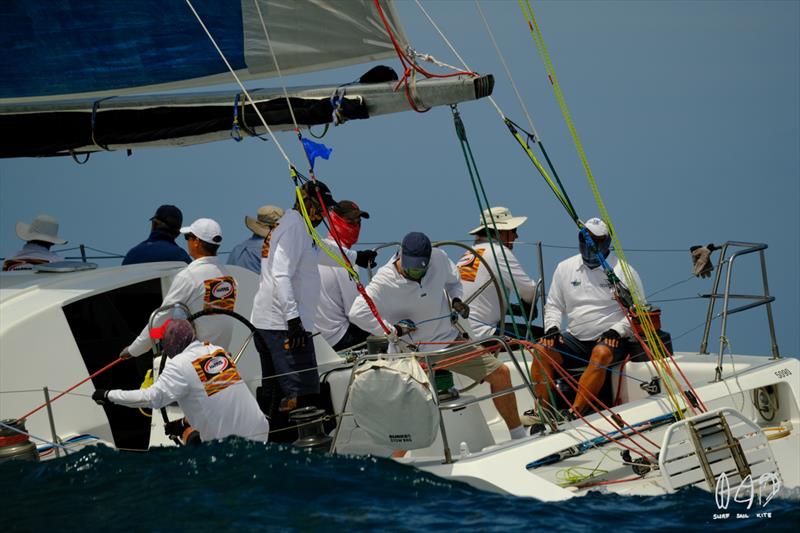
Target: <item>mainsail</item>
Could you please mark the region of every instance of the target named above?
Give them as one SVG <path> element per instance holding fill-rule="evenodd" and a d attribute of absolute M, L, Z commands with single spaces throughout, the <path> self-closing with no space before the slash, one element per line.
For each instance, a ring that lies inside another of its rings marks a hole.
<path fill-rule="evenodd" d="M 255 135 L 264 131 L 243 105 L 244 97 L 237 92 L 197 93 L 196 88 L 233 81 L 230 74 L 186 2 L 151 0 L 123 3 L 94 0 L 33 0 L 0 3 L 0 41 L 4 53 L 0 59 L 0 127 L 18 138 L 0 147 L 0 157 L 62 155 L 120 148 L 161 145 L 184 145 L 229 138 L 233 116 L 251 126 L 245 130 Z M 282 74 L 299 74 L 393 57 L 396 51 L 384 24 L 403 48 L 409 45 L 391 0 L 378 0 L 387 23 L 381 19 L 374 0 L 192 0 L 192 4 L 242 81 L 276 76 L 276 61 Z M 404 95 L 386 83 L 348 86 L 339 110 L 346 120 L 408 109 Z M 444 80 L 422 80 L 416 84 L 419 99 L 429 106 L 450 104 L 491 94 L 492 77 L 463 77 Z M 328 101 L 340 84 L 289 92 L 302 117 L 301 126 L 331 123 L 335 104 Z M 255 92 L 272 128 L 285 129 L 290 122 L 282 90 L 265 90 Z M 193 93 L 141 95 L 155 91 L 195 88 Z"/>

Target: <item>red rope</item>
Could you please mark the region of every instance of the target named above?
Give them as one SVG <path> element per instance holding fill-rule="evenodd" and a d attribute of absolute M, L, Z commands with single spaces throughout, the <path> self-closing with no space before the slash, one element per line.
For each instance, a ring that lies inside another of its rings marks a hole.
<path fill-rule="evenodd" d="M 419 66 L 407 55 L 398 42 L 391 28 L 380 4 L 379 0 L 374 0 L 377 11 L 394 47 L 404 71 L 403 76 L 394 87 L 395 92 L 403 84 L 406 97 L 412 109 L 419 113 L 426 113 L 430 108 L 422 110 L 418 108 L 413 99 L 408 80 L 412 70 L 423 75 L 427 78 L 446 78 L 464 75 L 474 77 L 479 74 L 469 71 L 461 71 L 445 74 L 434 74 Z"/>
<path fill-rule="evenodd" d="M 643 451 L 641 452 L 633 449 L 621 443 L 606 433 L 589 423 L 581 413 L 575 413 L 583 422 L 602 436 L 629 450 L 642 456 L 646 454 L 655 459 L 655 455 L 632 438 L 633 434 L 636 434 L 657 448 L 660 446 L 628 424 L 617 414 L 597 398 L 591 393 L 585 389 L 581 390 L 576 380 L 545 352 L 536 351 L 547 357 L 553 367 L 566 381 L 577 394 L 583 394 L 592 408 L 612 426 L 619 427 L 619 422 L 608 417 L 599 409 L 594 405 L 592 399 L 614 416 L 621 420 L 625 426 L 632 430 L 632 434 L 627 434 L 623 433 L 623 437 L 630 440 L 633 444 Z M 553 388 L 562 398 L 567 404 L 569 401 L 561 390 L 555 386 L 554 380 L 549 376 L 547 372 L 543 372 Z M 527 348 L 531 355 L 535 357 L 532 351 L 533 344 L 527 341 L 518 341 Z"/>
<path fill-rule="evenodd" d="M 637 332 L 634 326 L 633 319 L 629 309 L 626 309 L 617 298 L 617 302 L 625 315 L 631 327 L 632 333 L 653 365 L 658 373 L 658 366 L 652 353 L 647 344 Z M 674 360 L 671 354 L 664 344 L 660 336 L 656 334 L 660 346 L 667 355 L 670 363 L 675 366 L 685 383 L 687 387 L 695 397 L 703 412 L 708 410 L 678 364 Z M 678 386 L 679 392 L 686 402 L 693 414 L 697 414 L 693 404 L 672 371 L 671 367 L 668 363 L 666 366 L 666 372 L 674 381 Z"/>
<path fill-rule="evenodd" d="M 118 358 L 102 368 L 58 395 L 51 399 L 49 403 L 51 404 L 76 388 L 93 378 L 104 372 L 123 360 L 122 358 Z M 24 420 L 41 409 L 47 406 L 49 402 L 46 402 L 19 418 L 20 421 Z"/>

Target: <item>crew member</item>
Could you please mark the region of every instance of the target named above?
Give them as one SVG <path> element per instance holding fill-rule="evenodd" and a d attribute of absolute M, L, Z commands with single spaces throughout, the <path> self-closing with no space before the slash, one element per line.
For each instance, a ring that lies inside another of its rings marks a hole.
<path fill-rule="evenodd" d="M 190 426 L 199 433 L 200 439 L 205 442 L 230 436 L 238 436 L 257 441 L 268 441 L 269 423 L 239 373 L 238 369 L 223 347 L 197 341 L 194 329 L 188 321 L 176 318 L 166 325 L 162 343 L 164 354 L 169 358 L 163 370 L 154 384 L 148 388 L 133 390 L 96 390 L 91 397 L 99 404 L 113 403 L 130 407 L 143 407 L 158 409 L 177 402 Z M 180 421 L 168 424 L 168 434 L 186 433 Z"/>
<path fill-rule="evenodd" d="M 59 222 L 51 215 L 39 214 L 30 224 L 20 221 L 16 223 L 16 235 L 25 242 L 23 248 L 4 261 L 2 267 L 2 271 L 31 270 L 35 265 L 63 261 L 62 257 L 50 250 L 53 244 L 63 245 L 69 242 L 58 237 Z"/>
<path fill-rule="evenodd" d="M 475 236 L 474 248 L 478 255 L 469 252 L 465 253 L 457 263 L 466 300 L 478 291 L 479 293 L 470 303 L 470 323 L 475 334 L 479 337 L 489 336 L 497 334 L 498 324 L 503 324 L 507 309 L 501 309 L 497 292 L 491 284 L 486 264 L 497 275 L 497 264 L 501 265 L 499 273 L 508 299 L 515 285 L 523 303 L 522 308 L 526 317 L 535 297 L 536 284 L 526 273 L 512 251 L 514 243 L 518 236 L 517 230 L 528 218 L 524 216 L 513 217 L 510 210 L 504 207 L 494 207 L 483 211 L 480 225 L 468 233 Z M 486 226 L 493 235 L 490 244 Z M 498 230 L 494 235 L 493 220 Z"/>
<path fill-rule="evenodd" d="M 265 239 L 262 251 L 260 284 L 254 299 L 251 321 L 258 329 L 264 343 L 258 343 L 264 378 L 274 371 L 278 376 L 281 400 L 277 410 L 282 412 L 317 403 L 319 390 L 319 379 L 313 342 L 311 338 L 320 291 L 319 264 L 338 265 L 338 263 L 322 251 L 310 235 L 297 199 L 292 209 L 287 211 L 280 220 L 277 228 Z M 301 188 L 302 201 L 312 227 L 317 227 L 323 220 L 324 213 L 320 197 L 328 210 L 337 205 L 328 187 L 320 181 L 304 183 Z M 371 251 L 348 252 L 348 259 L 364 268 L 373 261 L 376 254 Z M 327 241 L 326 247 L 338 253 L 335 243 Z M 276 411 L 269 407 L 271 415 Z"/>
<path fill-rule="evenodd" d="M 239 266 L 260 274 L 261 268 L 262 247 L 272 231 L 277 227 L 278 221 L 284 214 L 284 209 L 271 205 L 264 205 L 258 209 L 256 218 L 245 216 L 245 225 L 253 232 L 251 237 L 236 245 L 229 254 L 227 264 Z"/>
<path fill-rule="evenodd" d="M 160 205 L 151 219 L 151 232 L 147 239 L 129 250 L 122 261 L 123 265 L 135 264 L 164 261 L 179 261 L 190 263 L 190 256 L 175 241 L 179 233 L 183 220 L 182 211 L 174 205 Z"/>
<path fill-rule="evenodd" d="M 208 218 L 199 218 L 187 227 L 180 228 L 180 233 L 184 234 L 190 255 L 194 260 L 176 275 L 162 303 L 163 306 L 180 302 L 186 305 L 192 313 L 210 309 L 234 310 L 237 293 L 237 281 L 231 272 L 222 264 L 217 256 L 217 252 L 222 241 L 222 230 L 217 222 Z M 234 323 L 229 317 L 209 315 L 198 318 L 196 322 L 198 339 L 229 349 Z M 147 325 L 139 335 L 120 355 L 124 358 L 139 356 L 149 351 L 152 346 Z"/>
<path fill-rule="evenodd" d="M 457 268 L 442 250 L 433 248 L 429 239 L 424 233 L 412 232 L 403 237 L 401 253 L 393 257 L 390 262 L 379 269 L 366 289 L 385 322 L 393 324 L 394 332 L 399 341 L 414 342 L 447 342 L 456 340 L 459 334 L 451 322 L 451 310 L 466 318 L 470 315 L 470 308 L 461 300 L 463 292 Z M 493 393 L 511 388 L 510 371 L 494 357 L 487 353 L 452 366 L 449 370 L 469 377 L 477 382 L 487 380 Z M 513 438 L 520 438 L 526 435 L 520 421 L 514 393 L 493 398 L 498 411 L 505 421 Z M 372 313 L 364 298 L 358 297 L 349 312 L 350 322 L 375 335 L 383 335 L 384 331 Z"/>
<path fill-rule="evenodd" d="M 370 334 L 348 321 L 348 312 L 359 293 L 355 284 L 345 269 L 320 264 L 319 269 L 321 284 L 320 298 L 315 317 L 315 325 L 320 334 L 337 352 L 364 342 Z M 343 200 L 330 210 L 329 222 L 332 229 L 328 239 L 338 237 L 341 245 L 348 250 L 358 242 L 361 226 L 361 219 L 369 219 L 369 213 L 361 210 L 356 203 L 348 200 Z"/>
<path fill-rule="evenodd" d="M 554 273 L 545 308 L 545 333 L 540 347 L 546 355 L 540 354 L 532 365 L 531 372 L 538 398 L 549 404 L 548 380 L 543 373 L 553 379 L 552 361 L 568 370 L 586 366 L 579 380 L 579 390 L 566 417 L 573 418 L 586 412 L 590 401 L 598 395 L 605 380 L 608 366 L 620 361 L 626 352 L 627 339 L 631 336 L 631 329 L 625 314 L 614 297 L 613 286 L 603 268 L 598 254 L 602 255 L 619 279 L 624 279 L 622 267 L 616 255 L 610 253 L 611 240 L 607 225 L 600 218 L 591 218 L 584 225 L 596 247 L 594 252 L 588 244 L 583 234 L 579 232 L 579 253 L 559 263 Z M 629 266 L 639 293 L 644 294 L 638 273 Z M 565 316 L 567 324 L 566 332 L 560 329 Z"/>

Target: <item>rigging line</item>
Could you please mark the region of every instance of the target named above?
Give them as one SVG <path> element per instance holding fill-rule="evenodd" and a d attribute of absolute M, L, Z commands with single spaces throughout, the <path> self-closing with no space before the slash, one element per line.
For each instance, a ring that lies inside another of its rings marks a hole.
<path fill-rule="evenodd" d="M 66 450 L 66 447 L 60 444 L 52 442 L 46 439 L 35 436 L 31 434 L 18 429 L 12 426 L 6 424 L 2 421 L 0 421 L 0 427 L 7 429 L 28 437 L 45 443 L 53 447 L 57 447 Z"/>
<path fill-rule="evenodd" d="M 527 145 L 512 127 L 513 121 L 510 121 L 491 95 L 487 99 L 494 107 L 520 145 L 526 152 L 534 165 L 549 185 L 559 200 L 568 212 L 573 221 L 578 222 L 578 216 L 565 190 L 543 145 L 539 140 L 538 135 L 526 108 L 523 103 L 523 109 L 531 125 L 531 129 L 534 130 L 534 135 L 525 132 L 528 136 L 533 137 L 543 154 L 560 187 L 560 191 L 556 188 L 548 174 Z M 417 5 L 443 40 L 453 53 L 462 63 L 466 70 L 471 70 L 470 68 L 453 46 L 436 23 L 428 13 L 422 6 L 419 0 L 416 0 Z M 516 86 L 509 72 L 509 77 L 516 90 Z M 505 64 L 501 54 L 501 61 Z"/>
<path fill-rule="evenodd" d="M 287 89 L 276 57 L 262 13 L 258 0 L 252 0 L 257 10 L 263 31 L 276 69 L 290 113 L 296 131 L 299 130 L 292 104 L 291 104 Z"/>
<path fill-rule="evenodd" d="M 253 108 L 261 121 L 267 132 L 282 156 L 291 168 L 293 163 L 282 147 L 278 140 L 259 109 L 226 57 L 193 5 L 191 0 L 184 0 L 187 4 L 211 42 L 250 104 Z"/>
<path fill-rule="evenodd" d="M 685 301 L 705 299 L 701 296 L 691 296 L 687 297 L 681 297 L 675 298 L 661 299 L 651 300 L 648 298 L 648 303 L 663 303 L 670 302 Z"/>
<path fill-rule="evenodd" d="M 482 20 L 492 43 L 504 69 L 521 107 L 531 129 L 533 133 L 534 140 L 538 140 L 540 137 L 534 125 L 532 118 L 529 113 L 528 109 L 523 100 L 520 92 L 503 55 L 497 43 L 493 32 L 484 13 L 479 0 L 475 0 L 475 5 Z"/>
<path fill-rule="evenodd" d="M 695 276 L 692 274 L 687 278 L 676 282 L 661 289 L 655 291 L 646 296 L 646 299 L 649 301 L 651 297 L 655 295 L 685 283 L 693 279 Z"/>

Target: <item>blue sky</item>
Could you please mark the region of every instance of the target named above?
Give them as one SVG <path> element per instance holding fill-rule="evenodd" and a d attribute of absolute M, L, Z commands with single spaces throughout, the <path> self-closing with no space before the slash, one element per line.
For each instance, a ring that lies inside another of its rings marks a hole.
<path fill-rule="evenodd" d="M 648 293 L 683 282 L 652 297 L 656 300 L 689 298 L 711 290 L 709 281 L 690 279 L 689 245 L 731 240 L 766 242 L 771 292 L 778 298 L 774 308 L 779 345 L 784 354 L 797 356 L 800 346 L 798 322 L 800 245 L 800 8 L 799 2 L 569 2 L 532 2 L 590 164 L 627 255 L 642 277 Z M 42 212 L 57 216 L 65 239 L 120 254 L 147 236 L 149 218 L 160 203 L 174 203 L 183 209 L 186 221 L 209 215 L 223 225 L 225 251 L 248 235 L 242 219 L 264 203 L 291 205 L 292 193 L 286 165 L 271 143 L 251 139 L 243 143 L 223 142 L 187 148 L 138 150 L 129 158 L 122 152 L 96 154 L 82 167 L 67 158 L 0 160 L 0 257 L 20 248 L 13 224 Z M 317 163 L 317 175 L 331 186 L 337 199 L 353 199 L 373 214 L 362 230 L 362 242 L 399 240 L 406 231 L 425 231 L 434 239 L 463 239 L 478 222 L 478 212 L 448 108 L 439 108 L 422 115 L 411 112 L 349 123 L 331 130 L 323 141 L 334 150 L 331 160 Z M 545 242 L 545 276 L 548 283 L 556 262 L 575 252 L 559 247 L 576 245 L 576 229 L 487 102 L 470 102 L 460 108 L 490 200 L 530 219 L 520 232 L 522 242 Z M 538 130 L 582 218 L 594 216 L 598 211 L 516 0 L 481 3 Z M 423 4 L 473 69 L 496 75 L 495 97 L 507 115 L 522 125 L 525 119 L 472 2 L 451 0 Z M 676 349 L 697 350 L 706 300 L 660 301 L 665 326 L 676 338 Z M 452 65 L 457 63 L 413 2 L 400 1 L 397 6 L 412 45 Z M 769 347 L 764 309 L 733 316 L 729 337 L 736 353 L 768 353 Z M 287 78 L 286 84 L 342 83 L 357 78 L 370 65 Z M 755 257 L 737 263 L 734 290 L 745 293 L 759 290 Z M 278 138 L 300 169 L 305 167 L 298 142 L 290 133 Z M 534 247 L 521 245 L 514 249 L 531 274 L 536 272 Z M 276 80 L 264 80 L 249 87 L 277 87 Z M 718 327 L 712 329 L 711 351 L 717 350 Z"/>

